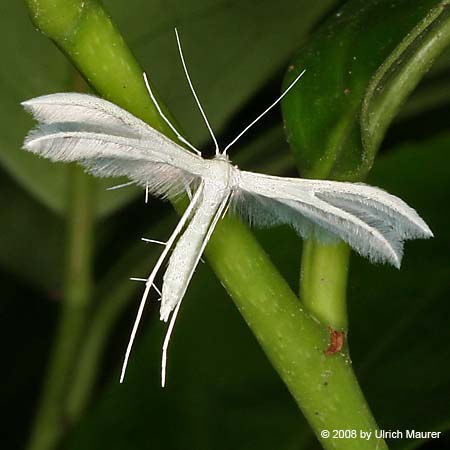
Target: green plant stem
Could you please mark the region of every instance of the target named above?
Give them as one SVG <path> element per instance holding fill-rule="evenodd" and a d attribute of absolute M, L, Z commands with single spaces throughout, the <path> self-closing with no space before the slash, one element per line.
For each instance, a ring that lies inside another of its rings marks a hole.
<path fill-rule="evenodd" d="M 309 315 L 250 233 L 238 220 L 230 219 L 219 224 L 207 249 L 208 259 L 275 368 L 282 378 L 325 449 L 359 450 L 388 449 L 383 440 L 377 441 L 373 436 L 377 426 L 369 410 L 352 369 L 350 358 L 344 351 L 327 357 L 324 352 L 329 343 L 328 330 Z M 333 439 L 320 437 L 321 430 L 350 429 L 372 431 L 372 437 L 368 442 L 361 439 Z"/>
<path fill-rule="evenodd" d="M 246 227 L 237 220 L 225 219 L 218 226 L 207 250 L 207 254 L 216 272 L 310 423 L 325 449 L 350 450 L 374 450 L 374 440 L 345 440 L 320 438 L 320 432 L 324 429 L 349 429 L 376 430 L 376 424 L 368 408 L 352 370 L 350 360 L 343 354 L 335 354 L 330 357 L 324 356 L 324 350 L 328 345 L 328 332 L 324 327 L 303 310 L 299 301 Z M 139 66 L 126 46 L 121 36 L 97 1 L 91 0 L 27 0 L 35 24 L 61 47 L 96 90 L 100 94 L 128 110 L 162 132 L 169 133 L 146 94 Z M 384 442 L 379 442 L 378 450 L 386 449 Z"/>
<path fill-rule="evenodd" d="M 66 394 L 67 388 L 72 381 L 72 371 L 76 361 L 78 348 L 85 328 L 87 310 L 91 297 L 91 273 L 93 222 L 93 178 L 86 175 L 80 167 L 71 166 L 69 180 L 67 242 L 66 255 L 67 259 L 64 292 L 57 332 L 46 375 L 42 395 L 28 447 L 29 450 L 46 450 L 54 448 L 66 429 L 71 422 L 71 418 L 65 408 Z"/>
<path fill-rule="evenodd" d="M 300 298 L 306 310 L 324 324 L 331 327 L 335 330 L 346 331 L 348 327 L 346 304 L 346 291 L 350 249 L 346 244 L 341 241 L 337 243 L 321 243 L 313 237 L 304 241 L 302 254 L 300 280 Z"/>

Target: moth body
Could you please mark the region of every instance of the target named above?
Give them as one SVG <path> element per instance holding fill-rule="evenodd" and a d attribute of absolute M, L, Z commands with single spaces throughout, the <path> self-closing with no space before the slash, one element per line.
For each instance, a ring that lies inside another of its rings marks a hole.
<path fill-rule="evenodd" d="M 199 203 L 186 229 L 178 240 L 169 260 L 163 279 L 162 296 L 160 312 L 161 320 L 167 321 L 171 312 L 183 298 L 195 270 L 198 264 L 204 249 L 230 196 L 231 190 L 229 186 L 229 179 L 221 169 L 216 174 L 217 178 L 209 177 L 202 182 L 198 188 L 200 192 Z"/>

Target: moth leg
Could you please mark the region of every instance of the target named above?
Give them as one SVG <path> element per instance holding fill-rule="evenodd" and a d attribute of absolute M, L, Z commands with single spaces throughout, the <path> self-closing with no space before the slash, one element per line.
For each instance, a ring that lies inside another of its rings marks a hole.
<path fill-rule="evenodd" d="M 157 240 L 145 238 L 141 238 L 142 241 L 150 243 L 154 243 L 162 245 L 166 246 L 167 242 L 165 242 Z"/>
<path fill-rule="evenodd" d="M 134 277 L 130 277 L 129 279 L 130 281 L 147 282 L 147 279 L 145 278 Z M 154 282 L 152 286 L 161 297 L 162 295 L 161 290 L 159 289 L 155 283 Z"/>
<path fill-rule="evenodd" d="M 130 182 L 128 182 L 117 185 L 110 187 L 106 188 L 107 191 L 110 191 L 119 189 L 130 186 L 136 183 L 133 181 Z"/>
<path fill-rule="evenodd" d="M 161 385 L 164 389 L 165 385 L 166 374 L 167 358 L 167 351 L 170 340 L 175 322 L 180 308 L 181 306 L 182 298 L 178 303 L 173 312 L 166 334 L 163 345 L 162 352 L 161 375 Z"/>
<path fill-rule="evenodd" d="M 147 204 L 149 200 L 149 189 L 148 182 L 146 183 L 145 194 L 145 204 Z"/>
<path fill-rule="evenodd" d="M 225 217 L 230 207 L 231 203 L 231 199 L 230 197 L 227 201 L 226 207 L 225 207 L 222 215 L 221 218 L 222 220 Z"/>
<path fill-rule="evenodd" d="M 203 191 L 203 182 L 197 190 L 191 202 L 185 211 L 177 225 L 174 231 L 165 245 L 165 249 L 164 250 L 158 259 L 153 269 L 146 282 L 146 286 L 139 306 L 138 311 L 132 330 L 126 351 L 122 368 L 120 379 L 120 383 L 122 383 L 124 378 L 128 361 L 134 341 L 143 312 L 149 292 L 152 286 L 157 273 L 174 243 L 197 204 Z"/>
<path fill-rule="evenodd" d="M 155 285 L 157 284 L 153 284 L 153 287 L 159 295 L 161 297 L 162 297 L 162 293 L 160 289 Z"/>
<path fill-rule="evenodd" d="M 164 121 L 174 133 L 179 140 L 189 147 L 193 151 L 198 155 L 201 156 L 201 152 L 182 136 L 174 126 L 165 115 L 162 111 L 152 91 L 145 72 L 143 72 L 144 81 L 148 92 L 152 101 L 161 117 Z"/>
<path fill-rule="evenodd" d="M 223 213 L 229 202 L 229 194 L 221 203 L 209 227 L 206 235 L 199 250 L 195 263 L 192 266 L 188 279 L 190 280 L 199 262 L 207 244 L 219 220 L 223 217 Z M 173 312 L 166 334 L 163 345 L 161 369 L 161 386 L 165 387 L 167 360 L 167 352 L 171 336 L 173 329 L 184 295 L 179 300 Z"/>

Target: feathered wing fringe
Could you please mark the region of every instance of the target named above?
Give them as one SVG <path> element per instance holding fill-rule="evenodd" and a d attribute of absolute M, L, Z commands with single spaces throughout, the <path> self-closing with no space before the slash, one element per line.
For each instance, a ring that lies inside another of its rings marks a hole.
<path fill-rule="evenodd" d="M 188 152 L 184 152 L 175 159 L 165 148 L 156 142 L 150 145 L 145 141 L 112 135 L 85 131 L 73 131 L 79 129 L 79 124 L 73 123 L 59 123 L 48 125 L 42 125 L 28 134 L 23 146 L 30 151 L 53 161 L 72 162 L 77 162 L 86 167 L 89 172 L 100 177 L 126 176 L 149 191 L 154 195 L 163 197 L 177 195 L 197 183 L 199 177 L 187 170 L 182 170 L 183 166 L 190 167 L 189 162 L 183 158 L 197 158 Z M 86 124 L 81 125 L 86 129 Z"/>
<path fill-rule="evenodd" d="M 359 184 L 275 177 L 243 172 L 237 203 L 237 209 L 254 226 L 269 226 L 279 223 L 290 224 L 304 239 L 314 233 L 319 240 L 329 240 L 329 234 L 339 237 L 359 253 L 374 262 L 388 262 L 399 268 L 403 253 L 403 242 L 408 239 L 432 237 L 432 232 L 416 212 L 400 199 L 378 188 Z M 317 232 L 317 225 L 327 233 Z"/>
<path fill-rule="evenodd" d="M 60 93 L 56 94 L 45 95 L 22 102 L 22 106 L 33 115 L 36 120 L 43 124 L 68 123 L 74 123 L 80 126 L 89 126 L 91 130 L 96 132 L 134 138 L 144 138 L 153 135 L 156 131 L 151 128 L 147 124 L 113 103 L 91 95 L 76 93 Z"/>

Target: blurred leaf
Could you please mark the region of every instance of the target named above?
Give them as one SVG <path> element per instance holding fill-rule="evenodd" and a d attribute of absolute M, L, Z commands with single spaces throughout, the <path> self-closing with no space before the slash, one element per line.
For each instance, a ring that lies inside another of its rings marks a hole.
<path fill-rule="evenodd" d="M 132 2 L 109 0 L 106 5 L 123 30 L 125 36 L 145 68 L 150 68 L 159 91 L 163 94 L 195 141 L 203 143 L 207 136 L 206 132 L 183 76 L 173 35 L 173 26 L 179 25 L 193 79 L 214 126 L 219 132 L 232 113 L 264 84 L 283 64 L 299 42 L 336 0 L 328 0 L 320 2 L 284 0 L 278 3 L 252 1 L 240 4 L 217 1 L 177 2 L 163 8 L 161 2 L 136 0 Z M 1 40 L 0 47 L 4 69 L 0 74 L 0 85 L 3 93 L 0 108 L 2 131 L 0 135 L 0 162 L 29 192 L 54 211 L 63 214 L 66 197 L 66 165 L 52 163 L 20 150 L 24 136 L 33 125 L 31 118 L 20 107 L 20 101 L 40 95 L 74 89 L 74 73 L 69 63 L 48 39 L 36 32 L 32 25 L 22 2 L 2 2 L 0 6 L 0 28 L 7 38 Z M 132 199 L 141 190 L 132 188 L 106 193 L 105 188 L 121 182 L 110 180 L 98 180 L 97 211 L 100 216 L 107 215 Z M 233 87 L 233 95 L 223 95 Z"/>
<path fill-rule="evenodd" d="M 450 70 L 444 78 L 433 78 L 422 85 L 408 100 L 398 117 L 399 120 L 409 119 L 420 114 L 427 113 L 437 108 L 447 106 L 450 102 Z"/>
<path fill-rule="evenodd" d="M 447 46 L 445 50 L 438 56 L 433 64 L 425 75 L 423 80 L 406 100 L 405 104 L 401 108 L 396 120 L 404 120 L 416 115 L 427 113 L 436 108 L 442 107 L 450 103 L 450 46 Z"/>
<path fill-rule="evenodd" d="M 56 299 L 62 286 L 62 266 L 64 242 L 64 225 L 61 219 L 36 202 L 24 191 L 12 182 L 9 177 L 3 176 L 1 186 L 0 209 L 2 213 L 2 219 L 0 223 L 0 264 L 3 269 L 11 274 L 14 274 L 26 284 L 30 283 L 37 287 L 45 290 Z"/>
<path fill-rule="evenodd" d="M 34 411 L 34 401 L 37 396 L 54 329 L 56 313 L 59 303 L 41 294 L 40 290 L 31 288 L 20 279 L 12 275 L 10 271 L 4 271 L 0 268 L 0 281 L 2 288 L 0 303 L 0 340 L 4 343 L 2 354 L 5 364 L 1 374 L 0 401 L 0 407 L 8 413 L 2 415 L 2 433 L 1 444 L 2 448 L 15 449 L 23 449 L 28 435 L 28 427 L 31 422 Z"/>
<path fill-rule="evenodd" d="M 176 326 L 169 353 L 168 387 L 162 391 L 159 386 L 159 371 L 162 341 L 165 329 L 158 321 L 156 307 L 146 312 L 151 316 L 131 361 L 125 385 L 118 385 L 118 369 L 108 375 L 111 380 L 91 411 L 68 439 L 65 449 L 106 448 L 113 450 L 162 448 L 171 449 L 263 449 L 286 448 L 299 450 L 316 448 L 315 440 L 286 390 L 232 304 L 207 267 L 203 265 L 196 274 L 186 297 Z M 362 386 L 383 429 L 447 429 L 450 424 L 450 413 L 444 393 L 450 390 L 450 376 L 447 317 L 450 313 L 448 277 L 447 261 L 450 224 L 448 215 L 442 214 L 442 206 L 450 187 L 444 172 L 450 163 L 450 134 L 431 141 L 407 145 L 381 159 L 372 173 L 371 182 L 401 196 L 419 211 L 435 233 L 436 239 L 408 243 L 402 271 L 383 266 L 374 266 L 359 257 L 353 257 L 350 280 L 351 346 L 354 363 L 361 376 Z M 257 234 L 276 264 L 294 287 L 297 279 L 299 241 L 293 232 L 285 228 L 274 228 Z M 111 350 L 118 367 L 128 336 L 127 327 L 123 331 L 121 344 Z M 393 444 L 400 449 L 412 448 L 412 442 L 398 440 Z M 434 161 L 442 162 L 437 168 Z"/>
<path fill-rule="evenodd" d="M 397 112 L 400 105 L 427 71 L 434 59 L 450 40 L 450 9 L 446 6 L 448 1 L 426 0 L 417 0 L 412 8 L 409 0 L 384 0 L 368 2 L 364 0 L 351 0 L 335 13 L 298 54 L 285 81 L 289 82 L 301 69 L 306 68 L 307 72 L 293 94 L 285 98 L 283 109 L 289 139 L 297 159 L 302 175 L 313 178 L 330 178 L 354 181 L 363 179 L 372 166 L 376 152 L 387 127 Z"/>

